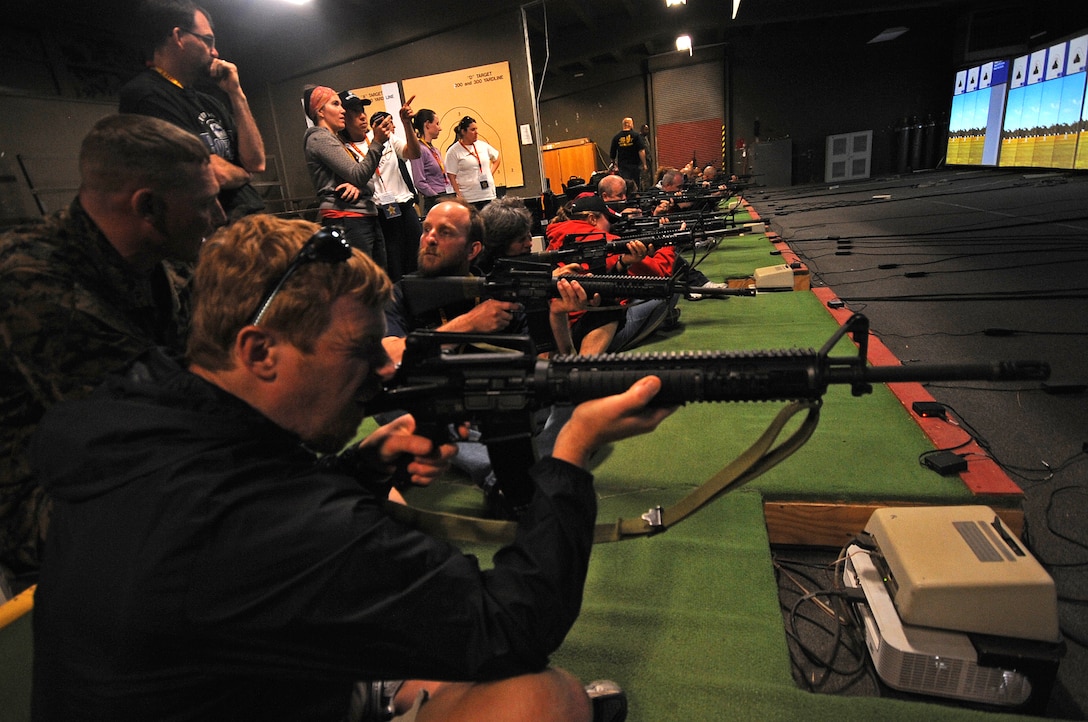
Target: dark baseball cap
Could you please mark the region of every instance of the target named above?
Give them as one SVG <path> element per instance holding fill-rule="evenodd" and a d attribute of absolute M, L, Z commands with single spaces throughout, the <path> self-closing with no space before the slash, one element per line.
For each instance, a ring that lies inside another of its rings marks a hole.
<path fill-rule="evenodd" d="M 575 215 L 590 212 L 598 213 L 608 218 L 610 222 L 615 223 L 623 220 L 622 216 L 611 208 L 596 193 L 582 193 L 573 201 L 569 207 L 569 215 Z"/>
<path fill-rule="evenodd" d="M 385 118 L 392 117 L 391 114 L 385 111 L 376 111 L 371 117 L 370 121 L 371 125 L 375 126 L 379 125 L 383 122 Z"/>
<path fill-rule="evenodd" d="M 358 112 L 362 112 L 365 106 L 371 105 L 371 100 L 359 97 L 350 90 L 346 90 L 339 93 L 339 97 L 344 108 Z"/>

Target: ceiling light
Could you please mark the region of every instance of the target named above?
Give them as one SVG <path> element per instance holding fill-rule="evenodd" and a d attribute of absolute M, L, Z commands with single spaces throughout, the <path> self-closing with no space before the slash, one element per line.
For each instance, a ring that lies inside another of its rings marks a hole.
<path fill-rule="evenodd" d="M 692 53 L 692 42 L 689 35 L 681 35 L 676 38 L 676 47 L 677 51 L 688 51 L 690 57 Z"/>
<path fill-rule="evenodd" d="M 678 5 L 685 5 L 687 0 L 665 0 L 666 7 L 672 7 Z"/>
<path fill-rule="evenodd" d="M 871 44 L 889 41 L 894 39 L 908 32 L 909 28 L 905 27 L 895 27 L 891 28 L 887 28 L 870 40 L 867 44 Z"/>
<path fill-rule="evenodd" d="M 735 20 L 740 6 L 741 0 L 733 0 L 732 13 L 732 19 Z"/>

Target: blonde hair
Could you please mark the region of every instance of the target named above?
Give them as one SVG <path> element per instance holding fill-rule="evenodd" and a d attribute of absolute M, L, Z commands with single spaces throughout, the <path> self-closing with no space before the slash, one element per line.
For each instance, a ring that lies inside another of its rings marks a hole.
<path fill-rule="evenodd" d="M 193 317 L 187 351 L 188 361 L 213 371 L 231 368 L 231 353 L 237 333 L 249 323 L 263 294 L 282 276 L 305 243 L 320 227 L 308 221 L 283 219 L 268 215 L 250 215 L 242 218 L 221 230 L 203 245 L 193 281 Z M 290 343 L 307 353 L 313 350 L 314 342 L 330 323 L 332 302 L 343 296 L 351 296 L 370 308 L 382 308 L 391 296 L 392 284 L 385 272 L 361 251 L 355 250 L 348 261 L 339 263 L 311 262 L 298 269 L 285 283 L 262 319 L 261 326 L 281 332 Z"/>

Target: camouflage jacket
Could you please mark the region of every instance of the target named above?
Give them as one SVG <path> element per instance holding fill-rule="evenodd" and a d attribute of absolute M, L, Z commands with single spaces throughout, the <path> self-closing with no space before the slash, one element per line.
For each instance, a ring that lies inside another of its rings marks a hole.
<path fill-rule="evenodd" d="M 37 569 L 40 541 L 45 535 L 50 505 L 30 473 L 27 442 L 47 408 L 64 399 L 86 395 L 109 373 L 121 369 L 148 347 L 159 346 L 181 352 L 189 322 L 188 285 L 191 268 L 162 262 L 149 273 L 140 273 L 127 264 L 76 200 L 70 206 L 37 224 L 16 228 L 0 237 L 0 561 L 17 573 Z"/>

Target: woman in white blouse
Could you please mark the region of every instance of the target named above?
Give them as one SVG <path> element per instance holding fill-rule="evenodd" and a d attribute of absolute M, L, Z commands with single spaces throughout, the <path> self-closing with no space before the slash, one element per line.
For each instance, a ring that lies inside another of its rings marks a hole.
<path fill-rule="evenodd" d="M 458 199 L 480 209 L 496 197 L 494 174 L 500 166 L 499 152 L 487 143 L 478 139 L 478 130 L 476 120 L 469 116 L 464 116 L 456 127 L 458 139 L 447 151 L 445 157 L 445 168 L 452 187 Z"/>

